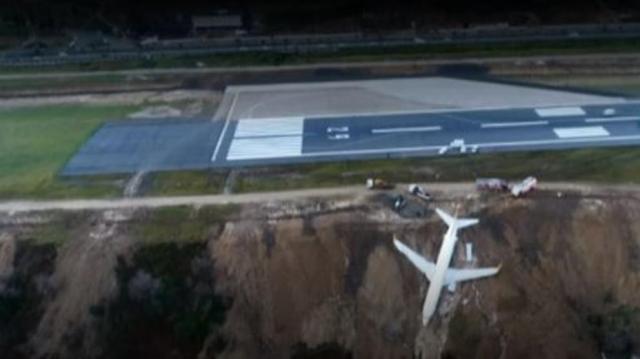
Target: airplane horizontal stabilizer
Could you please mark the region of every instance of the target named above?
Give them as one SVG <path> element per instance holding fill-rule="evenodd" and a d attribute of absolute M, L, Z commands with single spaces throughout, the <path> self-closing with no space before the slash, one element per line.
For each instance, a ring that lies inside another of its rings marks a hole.
<path fill-rule="evenodd" d="M 501 267 L 502 266 L 487 268 L 467 269 L 449 269 L 446 271 L 444 284 L 445 286 L 455 282 L 459 282 L 482 278 L 494 275 L 498 273 Z"/>
<path fill-rule="evenodd" d="M 456 218 L 452 216 L 439 208 L 435 208 L 437 213 L 446 224 L 450 227 L 454 227 L 454 225 L 456 229 L 459 229 L 477 224 L 479 220 L 471 218 Z"/>
<path fill-rule="evenodd" d="M 395 247 L 409 259 L 419 270 L 425 274 L 427 278 L 431 281 L 432 278 L 435 272 L 435 264 L 427 260 L 421 255 L 414 251 L 398 240 L 394 237 L 394 243 Z"/>

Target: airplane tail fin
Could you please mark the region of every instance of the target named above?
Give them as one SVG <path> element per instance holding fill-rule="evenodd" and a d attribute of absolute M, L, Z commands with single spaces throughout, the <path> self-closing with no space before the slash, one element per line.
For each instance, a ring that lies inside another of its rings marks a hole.
<path fill-rule="evenodd" d="M 474 225 L 478 223 L 478 219 L 468 218 L 456 218 L 438 208 L 435 209 L 437 213 L 446 224 L 450 227 L 454 227 L 458 229 Z"/>

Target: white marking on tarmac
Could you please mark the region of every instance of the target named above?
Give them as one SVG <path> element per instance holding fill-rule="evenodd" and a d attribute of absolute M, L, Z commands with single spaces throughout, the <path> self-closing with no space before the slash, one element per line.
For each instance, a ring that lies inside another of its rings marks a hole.
<path fill-rule="evenodd" d="M 239 94 L 235 92 L 233 101 L 229 111 L 225 119 L 225 124 L 218 140 L 218 142 L 215 148 L 211 158 L 211 162 L 215 162 L 223 140 L 227 130 L 229 123 L 230 117 L 232 113 L 233 112 L 237 101 L 238 95 Z"/>
<path fill-rule="evenodd" d="M 585 115 L 584 110 L 580 107 L 554 107 L 552 108 L 540 108 L 534 109 L 538 116 L 543 117 L 555 117 L 574 116 L 578 116 Z"/>
<path fill-rule="evenodd" d="M 259 159 L 290 157 L 299 157 L 302 153 L 302 136 L 296 136 L 294 137 L 271 137 L 234 139 L 231 145 L 227 156 L 227 160 Z"/>
<path fill-rule="evenodd" d="M 501 128 L 514 127 L 537 126 L 547 125 L 550 123 L 547 121 L 528 121 L 524 122 L 503 122 L 489 123 L 485 123 L 481 124 L 482 129 L 483 128 Z"/>
<path fill-rule="evenodd" d="M 640 135 L 632 135 L 628 136 L 608 137 L 595 139 L 591 138 L 556 139 L 544 140 L 534 140 L 515 142 L 502 142 L 480 143 L 468 144 L 468 146 L 478 146 L 478 148 L 505 147 L 531 146 L 557 144 L 580 143 L 614 142 L 623 141 L 640 141 Z M 339 151 L 327 151 L 302 153 L 294 157 L 321 157 L 330 156 L 353 155 L 383 154 L 390 153 L 412 152 L 433 151 L 437 151 L 441 149 L 442 145 L 438 146 L 401 147 L 382 149 L 343 150 Z"/>
<path fill-rule="evenodd" d="M 634 116 L 622 116 L 618 117 L 614 117 L 596 118 L 589 118 L 585 119 L 586 124 L 587 123 L 598 123 L 615 122 L 636 121 L 640 121 L 640 117 Z"/>
<path fill-rule="evenodd" d="M 303 117 L 281 117 L 277 118 L 243 119 L 239 120 L 234 134 L 234 138 L 256 137 L 293 136 L 302 136 L 304 119 Z"/>
<path fill-rule="evenodd" d="M 602 126 L 594 126 L 590 127 L 584 127 L 562 128 L 554 128 L 555 134 L 560 138 L 568 138 L 591 137 L 595 137 L 610 136 L 609 132 Z"/>
<path fill-rule="evenodd" d="M 419 127 L 409 127 L 389 128 L 371 129 L 372 134 L 382 134 L 391 133 L 414 132 L 424 132 L 439 131 L 443 128 L 440 126 L 423 126 Z"/>

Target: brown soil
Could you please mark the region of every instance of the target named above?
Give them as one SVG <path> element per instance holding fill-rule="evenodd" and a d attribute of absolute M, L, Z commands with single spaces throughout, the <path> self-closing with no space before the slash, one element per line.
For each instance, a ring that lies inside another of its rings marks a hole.
<path fill-rule="evenodd" d="M 431 259 L 436 256 L 445 228 L 429 208 L 423 218 L 401 217 L 389 209 L 383 195 L 352 200 L 301 200 L 293 202 L 246 205 L 223 224 L 211 223 L 194 258 L 206 255 L 213 264 L 211 282 L 219 296 L 230 299 L 222 324 L 209 327 L 200 344 L 200 358 L 349 358 L 469 358 L 576 358 L 599 357 L 602 351 L 610 358 L 640 354 L 640 263 L 640 205 L 635 192 L 592 192 L 588 195 L 568 191 L 560 197 L 550 192 L 542 192 L 520 200 L 500 196 L 456 197 L 436 205 L 480 218 L 480 224 L 462 232 L 453 266 L 464 266 L 463 243 L 473 242 L 478 266 L 503 265 L 499 276 L 460 285 L 453 295 L 444 290 L 438 312 L 426 328 L 420 324 L 420 311 L 429 283 L 390 243 L 393 234 Z M 50 283 L 53 289 L 36 305 L 44 309 L 35 326 L 27 333 L 22 352 L 55 357 L 110 357 L 110 346 L 129 354 L 135 350 L 112 343 L 103 334 L 117 313 L 110 312 L 100 317 L 89 314 L 96 305 L 112 302 L 124 286 L 116 274 L 120 257 L 131 263 L 131 257 L 153 245 L 132 228 L 145 219 L 149 209 L 120 212 L 88 212 L 69 232 L 71 239 L 59 249 Z M 155 357 L 190 358 L 193 351 L 180 350 L 181 336 L 153 322 L 138 321 L 131 342 L 159 342 L 167 349 Z M 0 228 L 0 233 L 13 233 L 0 241 L 0 267 L 12 262 L 7 239 L 25 241 L 25 233 L 42 224 L 25 220 Z M 150 288 L 163 287 L 167 273 L 194 266 L 195 259 L 174 258 L 179 263 L 143 268 Z M 190 275 L 185 277 L 189 290 L 180 295 L 197 298 L 203 289 Z M 142 307 L 154 308 L 153 300 Z M 0 340 L 5 333 L 0 322 Z M 189 220 L 198 218 L 194 211 Z M 173 257 L 167 252 L 163 260 Z"/>

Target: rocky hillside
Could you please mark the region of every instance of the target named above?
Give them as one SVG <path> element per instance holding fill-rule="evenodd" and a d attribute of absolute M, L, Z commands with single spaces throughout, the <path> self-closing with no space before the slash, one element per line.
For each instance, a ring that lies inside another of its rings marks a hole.
<path fill-rule="evenodd" d="M 426 328 L 420 325 L 420 311 L 429 284 L 391 244 L 393 234 L 432 259 L 436 256 L 445 228 L 430 208 L 416 202 L 401 214 L 391 211 L 386 195 L 236 207 L 168 208 L 156 210 L 33 213 L 0 216 L 0 358 L 258 358 L 488 358 L 586 358 L 591 357 L 624 358 L 640 354 L 640 210 L 640 203 L 633 193 L 558 194 L 542 192 L 523 200 L 499 196 L 446 198 L 436 205 L 480 218 L 480 224 L 462 232 L 453 265 L 503 265 L 499 276 L 459 285 L 454 295 L 445 291 L 436 316 Z M 474 243 L 475 264 L 464 262 L 464 246 L 468 242 Z"/>

